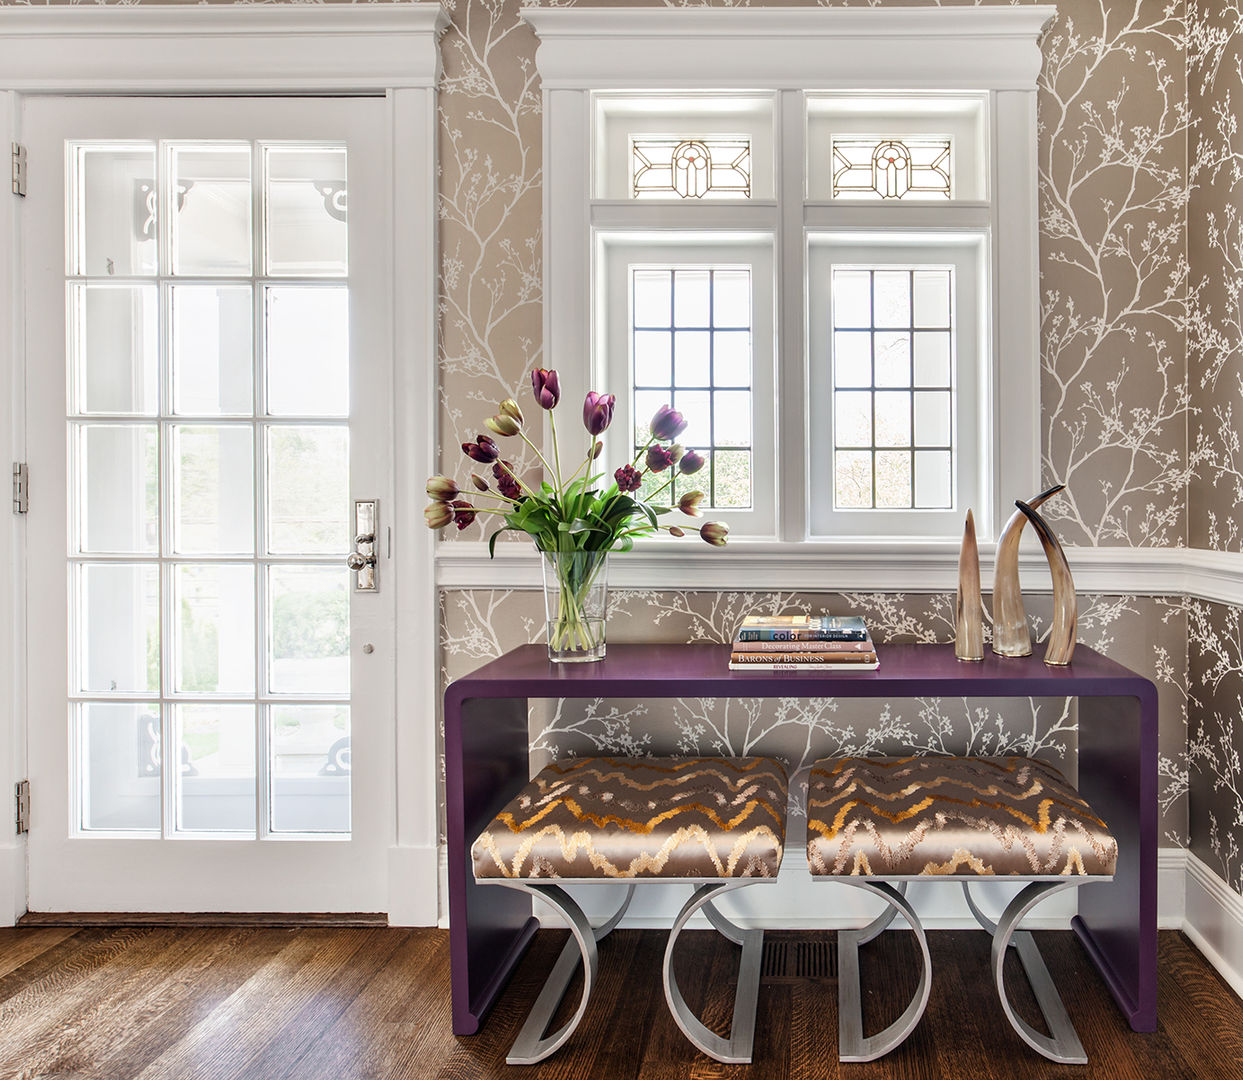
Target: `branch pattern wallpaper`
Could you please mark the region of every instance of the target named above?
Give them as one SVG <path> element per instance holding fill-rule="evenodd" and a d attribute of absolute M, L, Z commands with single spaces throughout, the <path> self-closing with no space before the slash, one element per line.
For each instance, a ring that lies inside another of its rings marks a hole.
<path fill-rule="evenodd" d="M 1066 482 L 1069 493 L 1046 508 L 1065 544 L 1243 551 L 1243 451 L 1238 426 L 1243 417 L 1243 145 L 1237 111 L 1243 104 L 1243 0 L 1060 0 L 1058 17 L 1045 34 L 1039 101 L 1042 306 L 1042 457 L 1045 480 Z M 445 71 L 440 100 L 440 418 L 443 469 L 459 472 L 458 444 L 476 434 L 471 424 L 505 396 L 522 400 L 528 371 L 542 362 L 541 109 L 533 33 L 518 19 L 519 0 L 445 0 L 453 22 L 442 40 Z M 1087 596 L 1081 638 L 1156 679 L 1162 698 L 1161 767 L 1162 830 L 1167 842 L 1185 844 L 1243 893 L 1243 616 L 1237 607 L 1180 598 Z M 851 712 L 843 702 L 792 700 L 773 702 L 679 700 L 662 716 L 642 702 L 602 701 L 577 710 L 560 703 L 531 717 L 536 755 L 593 750 L 744 750 L 763 738 L 796 765 L 826 751 L 881 748 L 935 751 L 1022 749 L 1073 764 L 1077 718 L 1064 702 L 1036 701 L 1024 708 L 913 700 Z M 824 610 L 865 614 L 882 642 L 947 640 L 952 596 L 842 593 L 714 593 L 629 591 L 614 596 L 611 639 L 726 640 L 746 610 Z M 521 590 L 457 590 L 441 594 L 442 678 L 450 680 L 514 645 L 541 638 L 541 597 Z M 942 6 L 937 0 L 822 0 L 826 6 Z M 766 0 L 646 0 L 664 6 L 759 6 Z M 1032 598 L 1035 628 L 1048 625 L 1040 598 Z"/>

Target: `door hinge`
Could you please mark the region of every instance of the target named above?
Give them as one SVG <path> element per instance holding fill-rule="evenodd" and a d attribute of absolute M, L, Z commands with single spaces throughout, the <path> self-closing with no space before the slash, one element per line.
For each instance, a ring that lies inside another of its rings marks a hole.
<path fill-rule="evenodd" d="M 12 471 L 13 483 L 12 490 L 13 512 L 19 514 L 27 514 L 29 507 L 29 472 L 27 464 L 14 462 Z"/>
<path fill-rule="evenodd" d="M 12 190 L 13 194 L 24 197 L 26 193 L 26 186 L 27 164 L 26 149 L 14 141 L 11 145 L 12 165 Z"/>
<path fill-rule="evenodd" d="M 29 833 L 30 817 L 30 787 L 29 780 L 23 780 L 16 783 L 16 831 L 18 835 Z"/>

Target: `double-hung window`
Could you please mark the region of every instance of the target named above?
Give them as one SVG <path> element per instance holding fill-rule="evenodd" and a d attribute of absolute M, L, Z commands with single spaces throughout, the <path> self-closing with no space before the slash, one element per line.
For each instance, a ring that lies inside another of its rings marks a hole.
<path fill-rule="evenodd" d="M 1036 35 L 1053 10 L 537 9 L 524 12 L 543 42 L 537 57 L 545 93 L 546 337 L 549 359 L 572 390 L 606 387 L 619 396 L 610 457 L 641 448 L 652 412 L 667 400 L 689 420 L 682 441 L 708 461 L 703 472 L 688 480 L 740 537 L 786 543 L 957 539 L 968 507 L 987 541 L 1012 501 L 1034 492 L 1039 472 L 1035 158 Z"/>

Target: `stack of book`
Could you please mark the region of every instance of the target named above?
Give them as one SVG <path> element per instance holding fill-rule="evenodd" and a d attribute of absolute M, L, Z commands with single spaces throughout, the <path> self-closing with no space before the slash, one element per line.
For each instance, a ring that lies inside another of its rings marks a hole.
<path fill-rule="evenodd" d="M 733 644 L 729 666 L 731 671 L 757 671 L 822 669 L 829 667 L 842 672 L 876 670 L 879 665 L 876 651 L 863 618 L 856 616 L 781 615 L 777 616 L 746 616 Z"/>

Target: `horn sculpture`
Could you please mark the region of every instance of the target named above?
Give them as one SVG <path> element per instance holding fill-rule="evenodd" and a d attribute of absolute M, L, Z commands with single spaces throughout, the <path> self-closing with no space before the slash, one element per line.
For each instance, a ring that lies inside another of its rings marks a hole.
<path fill-rule="evenodd" d="M 1050 665 L 1063 666 L 1070 663 L 1076 642 L 1077 620 L 1077 601 L 1072 576 L 1062 547 L 1043 517 L 1029 505 L 1019 501 L 1015 504 L 1031 523 L 1039 538 L 1047 558 L 1052 577 L 1054 606 L 1053 621 L 1043 662 Z"/>
<path fill-rule="evenodd" d="M 998 541 L 995 559 L 993 649 L 996 654 L 1014 657 L 1026 656 L 1032 653 L 1030 634 L 1021 595 L 1018 562 L 1020 536 L 1028 517 L 1016 509 L 1004 527 Z M 1026 505 L 1033 510 L 1062 490 L 1066 485 L 1058 484 L 1032 498 Z"/>
<path fill-rule="evenodd" d="M 960 554 L 955 626 L 955 654 L 958 660 L 978 661 L 983 659 L 983 608 L 981 595 L 979 561 L 973 514 L 968 508 Z"/>

